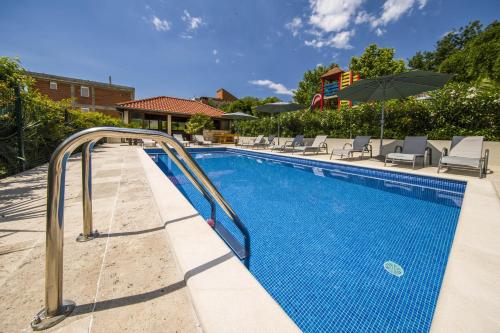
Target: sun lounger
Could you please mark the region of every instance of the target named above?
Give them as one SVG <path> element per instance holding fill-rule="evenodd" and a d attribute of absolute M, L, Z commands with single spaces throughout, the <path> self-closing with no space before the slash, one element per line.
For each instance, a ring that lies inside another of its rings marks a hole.
<path fill-rule="evenodd" d="M 391 163 L 400 162 L 411 162 L 414 169 L 415 168 L 416 158 L 423 158 L 423 166 L 425 166 L 425 161 L 429 156 L 429 164 L 433 163 L 432 162 L 432 157 L 428 153 L 430 154 L 430 149 L 427 148 L 427 136 L 407 136 L 404 141 L 403 146 L 396 146 L 394 152 L 386 155 L 385 160 L 384 167 L 389 160 Z"/>
<path fill-rule="evenodd" d="M 363 158 L 365 153 L 369 153 L 372 158 L 372 147 L 370 143 L 371 139 L 371 136 L 356 136 L 352 143 L 345 143 L 342 149 L 333 149 L 330 158 L 331 159 L 334 155 L 339 156 L 342 158 L 345 156 L 349 158 L 353 157 L 353 153 L 361 153 L 360 158 Z"/>
<path fill-rule="evenodd" d="M 270 134 L 266 140 L 262 140 L 261 143 L 258 143 L 254 145 L 254 148 L 268 148 L 274 146 L 274 142 L 275 136 Z"/>
<path fill-rule="evenodd" d="M 439 161 L 437 173 L 438 172 L 444 167 L 449 168 L 465 169 L 479 170 L 479 179 L 486 175 L 489 153 L 487 148 L 484 153 L 482 156 L 484 136 L 471 136 L 467 137 L 461 136 L 453 136 L 450 149 L 448 154 L 448 149 L 444 148 L 442 152 L 442 155 Z"/>
<path fill-rule="evenodd" d="M 264 142 L 264 137 L 263 135 L 259 135 L 253 140 L 249 142 L 243 142 L 239 145 L 243 147 L 248 147 L 250 148 L 255 147 L 255 146 Z"/>
<path fill-rule="evenodd" d="M 211 145 L 212 143 L 211 141 L 205 140 L 203 136 L 201 135 L 194 135 L 194 139 L 197 144 L 202 145 Z"/>
<path fill-rule="evenodd" d="M 322 149 L 326 149 L 326 153 L 328 153 L 328 149 L 326 141 L 327 137 L 327 135 L 318 135 L 314 140 L 311 145 L 299 146 L 294 148 L 293 152 L 296 151 L 303 152 L 303 156 L 307 152 L 316 152 L 317 155 L 321 150 Z"/>
<path fill-rule="evenodd" d="M 173 134 L 173 137 L 183 145 L 187 147 L 188 145 L 189 147 L 190 142 L 185 140 L 184 139 L 182 135 L 183 134 Z"/>
<path fill-rule="evenodd" d="M 278 150 L 279 150 L 283 152 L 289 151 L 293 151 L 296 148 L 303 145 L 304 143 L 304 136 L 302 135 L 297 135 L 294 139 L 290 141 L 286 141 L 283 145 L 275 147 L 272 148 Z"/>

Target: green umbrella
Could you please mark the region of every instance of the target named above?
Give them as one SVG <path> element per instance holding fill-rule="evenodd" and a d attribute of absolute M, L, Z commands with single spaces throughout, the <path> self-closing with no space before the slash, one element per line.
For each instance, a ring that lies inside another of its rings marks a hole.
<path fill-rule="evenodd" d="M 233 113 L 227 113 L 222 115 L 221 118 L 233 120 L 249 120 L 258 119 L 257 117 L 241 112 L 235 112 Z"/>
<path fill-rule="evenodd" d="M 276 102 L 274 103 L 269 103 L 258 106 L 254 109 L 260 112 L 273 114 L 276 113 L 281 114 L 279 113 L 287 112 L 296 111 L 304 109 L 306 107 L 300 104 L 287 102 Z M 278 144 L 279 146 L 280 132 L 280 119 L 278 116 Z"/>
<path fill-rule="evenodd" d="M 371 101 L 382 101 L 381 124 L 380 147 L 379 155 L 382 151 L 384 124 L 384 105 L 386 100 L 404 98 L 440 88 L 448 81 L 452 78 L 452 74 L 437 73 L 426 71 L 416 70 L 413 71 L 357 81 L 353 84 L 339 91 L 337 96 L 341 99 L 366 102 Z"/>
<path fill-rule="evenodd" d="M 227 113 L 222 115 L 221 117 L 226 119 L 235 120 L 243 120 L 258 119 L 257 117 L 241 112 L 236 112 L 232 113 Z"/>

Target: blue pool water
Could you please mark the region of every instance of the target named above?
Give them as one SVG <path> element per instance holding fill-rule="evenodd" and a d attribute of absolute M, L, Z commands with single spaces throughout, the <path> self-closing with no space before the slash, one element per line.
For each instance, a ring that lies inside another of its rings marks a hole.
<path fill-rule="evenodd" d="M 287 157 L 269 159 L 269 155 L 253 152 L 243 153 L 232 149 L 214 150 L 202 149 L 192 151 L 193 156 L 240 217 L 249 230 L 251 237 L 250 271 L 304 332 L 425 332 L 429 331 L 459 214 L 465 183 L 409 175 L 320 162 L 309 162 Z M 155 161 L 206 219 L 210 214 L 209 205 L 165 155 L 155 155 Z M 219 207 L 217 223 L 221 223 L 241 242 L 242 237 Z"/>

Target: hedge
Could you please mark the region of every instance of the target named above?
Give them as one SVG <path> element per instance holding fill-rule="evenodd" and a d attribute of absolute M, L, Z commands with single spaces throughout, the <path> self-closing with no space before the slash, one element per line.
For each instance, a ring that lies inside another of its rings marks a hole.
<path fill-rule="evenodd" d="M 421 100 L 410 98 L 402 100 L 392 100 L 385 103 L 386 116 L 384 137 L 398 139 L 402 139 L 407 135 L 428 135 L 429 139 L 442 140 L 448 140 L 455 135 L 481 135 L 490 141 L 500 141 L 500 93 L 497 87 L 484 87 L 476 84 L 456 83 L 450 83 L 442 89 L 429 93 L 431 99 Z M 303 134 L 307 137 L 313 137 L 320 134 L 326 134 L 331 137 L 340 138 L 347 138 L 359 135 L 371 135 L 377 139 L 380 134 L 380 116 L 381 104 L 377 103 L 365 103 L 352 107 L 347 107 L 340 110 L 333 109 L 311 111 L 307 110 L 281 114 L 281 135 L 288 137 Z M 258 120 L 246 121 L 239 121 L 238 127 L 240 135 L 255 136 L 259 134 L 276 134 L 278 121 L 276 116 L 272 117 L 261 113 Z"/>

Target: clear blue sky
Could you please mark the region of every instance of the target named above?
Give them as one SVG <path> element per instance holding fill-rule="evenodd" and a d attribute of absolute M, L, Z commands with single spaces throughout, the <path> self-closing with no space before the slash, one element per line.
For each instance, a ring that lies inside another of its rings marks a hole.
<path fill-rule="evenodd" d="M 369 43 L 376 43 L 380 46 L 397 48 L 397 57 L 406 59 L 419 50 L 429 50 L 444 33 L 478 19 L 487 24 L 500 17 L 500 0 L 381 0 L 313 0 L 309 1 L 235 0 L 153 0 L 149 1 L 101 0 L 70 1 L 64 0 L 3 0 L 0 12 L 0 55 L 19 57 L 24 67 L 34 71 L 106 82 L 109 74 L 115 83 L 136 87 L 136 98 L 165 95 L 189 98 L 197 96 L 213 96 L 217 88 L 224 87 L 238 97 L 249 96 L 259 97 L 274 96 L 287 100 L 306 70 L 321 64 L 338 63 L 345 68 L 351 56 L 360 54 Z"/>

